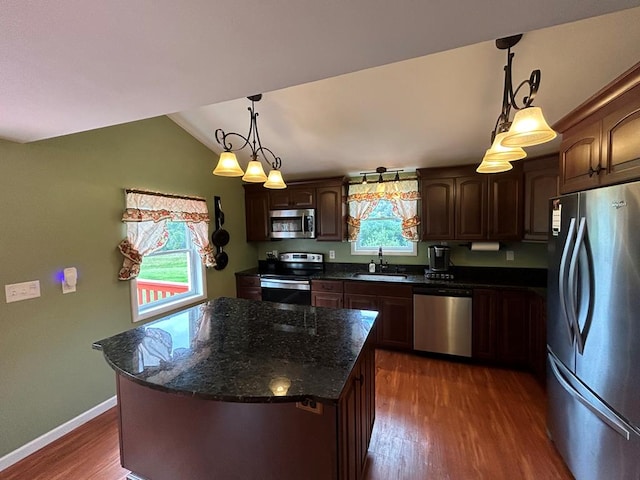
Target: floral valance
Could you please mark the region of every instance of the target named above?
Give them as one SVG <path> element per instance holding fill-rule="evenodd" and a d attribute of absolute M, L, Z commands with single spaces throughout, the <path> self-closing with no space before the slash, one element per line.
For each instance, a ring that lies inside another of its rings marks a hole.
<path fill-rule="evenodd" d="M 166 226 L 166 221 L 185 222 L 191 233 L 191 237 L 205 267 L 212 267 L 216 265 L 213 250 L 209 242 L 208 233 L 209 216 L 206 201 L 202 199 L 179 197 L 148 192 L 126 191 L 126 207 L 123 213 L 122 220 L 127 226 L 127 237 L 121 241 L 118 247 L 124 257 L 123 264 L 118 276 L 119 280 L 128 280 L 138 276 L 143 257 L 160 249 L 166 244 L 168 237 Z"/>

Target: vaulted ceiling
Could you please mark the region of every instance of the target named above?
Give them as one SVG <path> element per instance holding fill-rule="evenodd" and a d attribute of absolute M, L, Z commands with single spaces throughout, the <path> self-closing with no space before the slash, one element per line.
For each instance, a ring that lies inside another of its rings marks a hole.
<path fill-rule="evenodd" d="M 263 100 L 256 105 L 262 142 L 282 157 L 285 179 L 355 173 L 383 165 L 393 169 L 478 162 L 489 145 L 489 136 L 500 110 L 505 52 L 495 48 L 493 39 L 525 31 L 523 39 L 513 48 L 515 81 L 527 79 L 532 69 L 542 69 L 542 82 L 535 104 L 541 106 L 551 124 L 640 59 L 640 2 L 628 0 L 539 0 L 533 4 L 524 0 L 397 2 L 281 0 L 271 2 L 191 0 L 187 2 L 141 1 L 82 2 L 63 0 L 56 2 L 4 2 L 0 19 L 0 139 L 28 142 L 166 114 L 215 152 L 221 151 L 212 134 L 216 127 L 246 133 L 249 119 L 247 94 L 264 93 Z M 530 156 L 558 149 L 558 142 L 528 149 Z"/>

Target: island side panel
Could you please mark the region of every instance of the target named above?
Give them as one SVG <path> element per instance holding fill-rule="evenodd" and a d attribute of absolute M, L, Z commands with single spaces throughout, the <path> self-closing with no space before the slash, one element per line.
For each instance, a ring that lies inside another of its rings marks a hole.
<path fill-rule="evenodd" d="M 337 408 L 333 405 L 324 405 L 321 415 L 296 408 L 295 403 L 242 403 L 213 401 L 168 393 L 142 386 L 117 374 L 118 404 L 120 416 L 120 444 L 122 465 L 143 478 L 157 480 L 174 480 L 181 477 L 196 480 L 227 479 L 324 480 L 338 479 L 337 441 Z"/>

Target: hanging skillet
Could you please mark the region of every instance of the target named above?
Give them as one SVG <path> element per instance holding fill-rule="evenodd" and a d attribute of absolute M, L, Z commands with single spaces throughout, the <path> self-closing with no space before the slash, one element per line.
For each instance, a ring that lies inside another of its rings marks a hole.
<path fill-rule="evenodd" d="M 227 253 L 222 250 L 222 246 L 218 248 L 218 253 L 216 253 L 214 257 L 216 264 L 214 268 L 216 270 L 221 270 L 225 268 L 227 266 L 228 262 L 228 257 Z"/>
<path fill-rule="evenodd" d="M 216 230 L 212 233 L 212 242 L 215 247 L 221 247 L 225 246 L 229 243 L 230 237 L 228 232 L 222 226 L 224 223 L 224 214 L 221 210 L 221 204 L 220 197 L 215 196 L 214 199 L 214 209 Z"/>

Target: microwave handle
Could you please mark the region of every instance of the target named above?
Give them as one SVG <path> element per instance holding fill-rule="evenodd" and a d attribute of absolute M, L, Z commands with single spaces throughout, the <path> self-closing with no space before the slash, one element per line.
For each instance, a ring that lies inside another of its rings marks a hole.
<path fill-rule="evenodd" d="M 308 232 L 313 234 L 314 226 L 314 215 L 312 214 L 308 214 L 310 215 L 305 215 L 303 221 L 303 228 L 302 226 L 303 233 L 307 233 L 305 231 L 305 226 L 309 226 Z"/>

